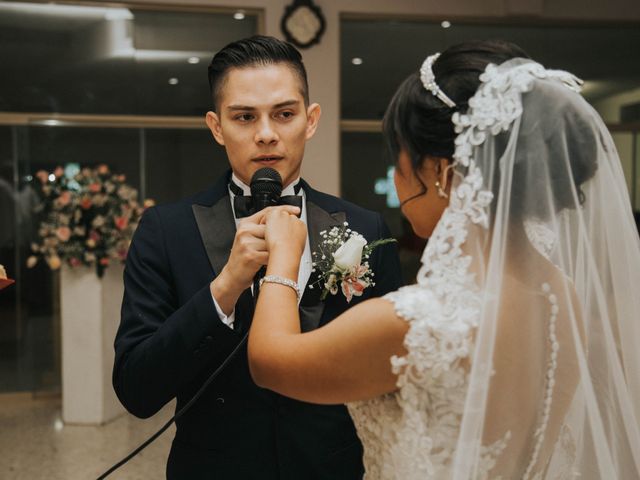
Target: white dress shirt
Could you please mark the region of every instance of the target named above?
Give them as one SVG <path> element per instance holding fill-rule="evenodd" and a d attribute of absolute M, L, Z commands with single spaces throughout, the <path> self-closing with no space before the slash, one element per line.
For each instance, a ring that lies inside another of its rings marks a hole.
<path fill-rule="evenodd" d="M 310 277 L 312 268 L 312 259 L 309 240 L 309 237 L 307 236 L 305 247 L 301 259 L 298 277 L 298 284 L 301 292 L 303 292 Z M 212 294 L 213 301 L 218 315 L 222 322 L 233 328 L 235 317 L 235 310 L 228 316 L 223 312 L 215 298 Z M 306 198 L 304 190 L 300 189 L 298 194 L 303 197 L 300 219 L 307 225 Z M 250 187 L 245 184 L 232 173 L 232 180 L 236 185 L 242 189 L 245 195 L 251 195 Z M 280 195 L 295 195 L 294 187 L 299 181 L 299 177 L 284 189 Z M 234 200 L 235 194 L 229 189 L 230 200 L 235 219 Z M 237 227 L 240 220 L 236 218 L 235 221 Z"/>

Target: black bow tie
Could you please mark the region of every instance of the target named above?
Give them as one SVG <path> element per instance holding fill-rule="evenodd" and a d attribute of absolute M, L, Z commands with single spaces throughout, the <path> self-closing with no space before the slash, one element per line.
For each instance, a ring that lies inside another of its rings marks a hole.
<path fill-rule="evenodd" d="M 253 204 L 253 200 L 251 196 L 244 195 L 244 193 L 242 189 L 231 180 L 229 187 L 234 194 L 234 207 L 235 217 L 238 219 L 246 217 L 256 213 Z M 288 205 L 295 206 L 302 209 L 302 196 L 298 195 L 301 188 L 300 182 L 294 186 L 294 191 L 297 195 L 291 195 L 281 196 L 278 200 L 277 205 Z"/>

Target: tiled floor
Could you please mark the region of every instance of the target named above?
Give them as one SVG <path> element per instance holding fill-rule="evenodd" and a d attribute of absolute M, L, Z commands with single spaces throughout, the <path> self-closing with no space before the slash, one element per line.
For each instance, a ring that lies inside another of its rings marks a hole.
<path fill-rule="evenodd" d="M 151 419 L 141 420 L 127 414 L 103 426 L 70 426 L 62 424 L 60 398 L 33 399 L 27 394 L 13 395 L 0 395 L 0 480 L 88 480 L 95 479 L 108 468 L 130 452 L 169 420 L 173 412 L 174 406 L 173 402 L 165 407 Z M 173 426 L 136 457 L 108 478 L 116 480 L 164 479 L 166 459 L 175 430 Z"/>

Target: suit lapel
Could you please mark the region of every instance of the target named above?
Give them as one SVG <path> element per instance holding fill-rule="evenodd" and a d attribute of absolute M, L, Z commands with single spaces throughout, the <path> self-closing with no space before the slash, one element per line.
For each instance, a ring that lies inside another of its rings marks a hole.
<path fill-rule="evenodd" d="M 236 231 L 235 222 L 229 196 L 224 194 L 212 206 L 193 204 L 192 209 L 210 264 L 215 275 L 219 275 L 228 261 Z M 251 289 L 246 289 L 238 299 L 235 308 L 235 323 L 234 330 L 241 334 L 247 329 L 253 316 L 254 304 Z"/>
<path fill-rule="evenodd" d="M 318 284 L 319 276 L 317 272 L 312 272 L 302 297 L 300 304 L 301 331 L 305 332 L 310 331 L 318 327 L 323 313 L 325 304 L 320 298 L 323 285 Z M 309 198 L 306 203 L 307 215 L 307 224 L 311 253 L 315 252 L 319 250 L 319 246 L 322 240 L 320 232 L 329 230 L 333 227 L 342 225 L 347 217 L 344 212 L 329 213 L 315 203 Z"/>
<path fill-rule="evenodd" d="M 230 204 L 229 197 L 225 195 L 218 199 L 218 201 L 211 206 L 206 206 L 194 204 L 192 208 L 205 249 L 212 268 L 216 275 L 218 275 L 228 260 L 236 229 L 235 226 L 235 221 Z"/>

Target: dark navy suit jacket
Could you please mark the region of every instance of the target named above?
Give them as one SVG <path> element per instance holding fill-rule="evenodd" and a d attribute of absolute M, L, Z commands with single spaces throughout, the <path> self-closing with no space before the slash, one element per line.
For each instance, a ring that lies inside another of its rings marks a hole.
<path fill-rule="evenodd" d="M 235 324 L 233 330 L 219 320 L 208 285 L 227 262 L 236 230 L 227 188 L 230 173 L 220 178 L 211 189 L 179 202 L 151 208 L 145 212 L 130 247 L 124 274 L 125 289 L 120 326 L 115 341 L 114 388 L 120 400 L 130 413 L 142 418 L 150 417 L 173 398 L 177 398 L 177 410 L 189 401 L 204 382 L 238 344 L 249 327 L 253 314 L 253 302 L 249 288 L 242 295 L 235 306 Z M 346 408 L 342 405 L 324 406 L 295 401 L 254 385 L 249 372 L 245 346 L 191 408 L 179 419 L 167 466 L 167 477 L 171 479 L 310 479 L 353 480 L 362 477 L 362 448 Z M 341 293 L 321 301 L 318 288 L 305 290 L 300 308 L 302 330 L 306 331 L 325 324 L 358 302 L 397 289 L 401 281 L 397 248 L 391 243 L 375 250 L 369 261 L 375 273 L 376 284 L 348 304 Z M 320 240 L 319 232 L 346 221 L 369 241 L 391 236 L 380 215 L 312 189 L 303 182 L 306 199 L 308 227 L 311 248 L 314 252 Z"/>

